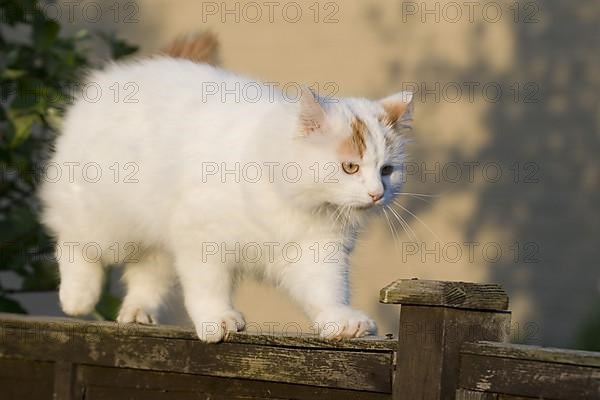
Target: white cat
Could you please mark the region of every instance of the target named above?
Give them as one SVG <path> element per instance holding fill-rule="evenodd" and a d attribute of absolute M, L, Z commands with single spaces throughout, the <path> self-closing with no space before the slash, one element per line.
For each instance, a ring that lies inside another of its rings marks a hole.
<path fill-rule="evenodd" d="M 65 314 L 80 315 L 92 312 L 101 294 L 105 265 L 124 262 L 127 292 L 117 321 L 124 323 L 155 323 L 158 308 L 177 278 L 182 286 L 186 308 L 201 341 L 220 342 L 228 332 L 245 328 L 242 315 L 232 307 L 231 294 L 237 278 L 247 271 L 286 290 L 303 308 L 326 338 L 359 337 L 375 331 L 374 320 L 349 306 L 347 258 L 357 230 L 369 215 L 375 214 L 391 201 L 400 186 L 405 142 L 401 130 L 410 127 L 412 112 L 411 93 L 402 92 L 377 102 L 359 98 L 322 98 L 305 88 L 293 93 L 207 65 L 168 57 L 157 57 L 115 64 L 90 75 L 83 93 L 68 111 L 40 192 L 44 207 L 43 221 L 56 237 L 60 268 L 60 301 Z"/>

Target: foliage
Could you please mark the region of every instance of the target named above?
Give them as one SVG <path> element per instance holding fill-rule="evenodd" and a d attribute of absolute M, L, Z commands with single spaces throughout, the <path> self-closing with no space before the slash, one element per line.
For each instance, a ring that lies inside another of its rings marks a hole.
<path fill-rule="evenodd" d="M 44 159 L 56 134 L 56 127 L 71 98 L 77 82 L 85 68 L 90 66 L 85 45 L 92 36 L 83 29 L 73 35 L 61 35 L 61 26 L 58 22 L 49 18 L 42 12 L 37 0 L 0 0 L 0 144 L 0 272 L 12 271 L 21 278 L 21 287 L 15 290 L 9 290 L 0 284 L 0 312 L 26 312 L 19 304 L 7 296 L 12 292 L 27 291 L 55 290 L 57 285 L 57 267 L 53 252 L 53 242 L 38 221 L 39 205 L 35 193 Z M 114 59 L 136 52 L 137 48 L 108 34 L 97 34 L 104 40 L 111 50 Z M 105 308 L 104 315 L 110 315 L 114 312 Z"/>

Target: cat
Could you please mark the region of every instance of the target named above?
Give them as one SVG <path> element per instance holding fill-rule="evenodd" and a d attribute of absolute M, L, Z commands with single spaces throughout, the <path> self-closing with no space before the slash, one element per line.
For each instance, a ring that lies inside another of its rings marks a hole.
<path fill-rule="evenodd" d="M 359 228 L 391 202 L 402 184 L 402 164 L 407 140 L 404 131 L 412 127 L 413 101 L 410 92 L 400 92 L 380 100 L 325 97 L 302 85 L 295 85 L 296 94 L 286 94 L 283 88 L 248 78 L 199 61 L 178 46 L 171 47 L 174 53 L 115 63 L 89 74 L 85 87 L 67 111 L 40 189 L 43 222 L 56 239 L 60 278 L 59 297 L 62 309 L 68 315 L 78 316 L 92 313 L 101 295 L 106 265 L 124 263 L 123 279 L 127 290 L 117 320 L 121 323 L 153 324 L 162 302 L 177 281 L 182 288 L 185 307 L 202 342 L 221 342 L 230 331 L 244 330 L 244 317 L 233 307 L 231 296 L 236 283 L 245 273 L 254 275 L 286 291 L 301 306 L 323 338 L 351 338 L 376 333 L 375 321 L 349 305 L 348 256 L 353 247 Z"/>

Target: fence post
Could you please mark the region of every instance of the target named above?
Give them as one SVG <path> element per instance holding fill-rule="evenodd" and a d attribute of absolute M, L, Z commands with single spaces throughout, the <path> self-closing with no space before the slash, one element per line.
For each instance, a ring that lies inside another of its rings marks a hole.
<path fill-rule="evenodd" d="M 454 399 L 457 386 L 459 367 L 459 353 L 462 342 L 483 340 L 494 341 L 507 341 L 510 331 L 510 311 L 508 311 L 508 296 L 499 285 L 407 279 L 400 279 L 383 288 L 380 293 L 380 302 L 387 304 L 400 304 L 400 323 L 395 376 L 393 386 L 393 399 L 418 400 Z"/>

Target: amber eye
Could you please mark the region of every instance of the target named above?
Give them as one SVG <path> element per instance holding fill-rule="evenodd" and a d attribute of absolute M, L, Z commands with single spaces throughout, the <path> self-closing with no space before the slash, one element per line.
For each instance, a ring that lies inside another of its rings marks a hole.
<path fill-rule="evenodd" d="M 342 162 L 342 167 L 345 173 L 349 174 L 353 174 L 357 173 L 359 169 L 359 165 L 355 163 L 351 162 Z"/>
<path fill-rule="evenodd" d="M 381 174 L 382 176 L 386 176 L 391 175 L 394 169 L 395 168 L 391 165 L 384 165 L 381 169 Z"/>

